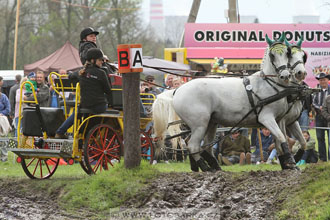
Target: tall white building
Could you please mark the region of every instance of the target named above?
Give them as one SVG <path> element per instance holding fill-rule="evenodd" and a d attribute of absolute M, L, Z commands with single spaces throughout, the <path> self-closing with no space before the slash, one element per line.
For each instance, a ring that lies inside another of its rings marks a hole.
<path fill-rule="evenodd" d="M 165 31 L 163 5 L 163 0 L 150 0 L 150 24 L 157 37 L 161 40 L 164 40 L 165 38 Z"/>

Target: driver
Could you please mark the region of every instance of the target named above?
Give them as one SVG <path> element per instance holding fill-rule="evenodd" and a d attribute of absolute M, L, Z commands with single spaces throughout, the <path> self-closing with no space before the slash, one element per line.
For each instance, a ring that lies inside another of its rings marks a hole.
<path fill-rule="evenodd" d="M 83 65 L 85 64 L 87 56 L 87 51 L 91 48 L 97 48 L 96 42 L 97 36 L 100 33 L 91 27 L 88 27 L 81 31 L 80 36 L 79 51 L 80 59 Z"/>
<path fill-rule="evenodd" d="M 79 73 L 79 77 L 81 101 L 80 106 L 88 109 L 95 114 L 99 114 L 105 112 L 107 104 L 106 99 L 106 95 L 111 95 L 111 90 L 109 81 L 105 71 L 100 67 L 102 67 L 104 54 L 99 48 L 93 48 L 89 49 L 86 55 L 87 62 L 85 64 L 83 69 Z M 66 139 L 67 137 L 65 134 L 68 128 L 72 126 L 74 122 L 74 113 L 67 118 L 67 120 L 57 129 L 55 138 L 62 139 Z"/>

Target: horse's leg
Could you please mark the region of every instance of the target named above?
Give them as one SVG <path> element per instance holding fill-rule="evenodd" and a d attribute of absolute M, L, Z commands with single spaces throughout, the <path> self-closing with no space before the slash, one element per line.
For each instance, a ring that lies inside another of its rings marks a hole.
<path fill-rule="evenodd" d="M 275 118 L 268 114 L 262 114 L 262 111 L 258 118 L 260 123 L 261 123 L 270 130 L 270 131 L 278 141 L 280 141 L 281 148 L 284 155 L 280 155 L 279 158 L 282 169 L 294 169 L 296 168 L 296 164 L 290 152 L 289 151 L 288 144 L 286 140 L 286 138 L 281 131 L 275 120 Z"/>
<path fill-rule="evenodd" d="M 206 130 L 207 128 L 203 126 L 200 126 L 192 130 L 191 137 L 189 141 L 188 146 L 189 152 L 194 161 L 196 161 L 196 162 L 203 172 L 205 171 L 209 171 L 210 169 L 210 168 L 205 162 L 203 158 L 204 157 L 201 157 L 199 152 L 201 143 L 202 140 L 205 135 Z M 192 166 L 194 164 L 191 164 L 191 168 Z M 194 171 L 197 171 L 195 170 L 191 169 Z M 192 162 L 193 161 L 189 162 L 192 163 Z"/>
<path fill-rule="evenodd" d="M 190 164 L 191 168 L 192 171 L 197 172 L 199 171 L 199 167 L 197 163 L 193 157 L 191 156 L 193 155 L 189 155 Z"/>
<path fill-rule="evenodd" d="M 284 117 L 283 119 L 278 122 L 278 125 L 281 131 L 285 138 L 286 138 L 286 122 Z M 283 155 L 283 152 L 281 147 L 281 143 L 282 143 L 279 139 L 275 138 L 275 146 L 277 151 L 277 155 Z"/>
<path fill-rule="evenodd" d="M 306 148 L 306 144 L 307 144 L 305 139 L 303 135 L 299 124 L 298 121 L 295 121 L 294 123 L 289 126 L 288 125 L 288 129 L 293 136 L 298 140 L 301 145 L 301 147 L 298 151 L 294 156 L 295 161 L 298 162 L 302 157 L 304 153 Z"/>
<path fill-rule="evenodd" d="M 207 162 L 212 169 L 213 171 L 217 171 L 221 170 L 221 169 L 216 158 L 215 157 L 213 151 L 213 146 L 208 146 L 201 154 L 201 155 Z M 214 139 L 216 134 L 217 124 L 210 122 L 207 130 L 206 135 L 204 139 L 204 145 L 207 144 L 211 143 Z"/>

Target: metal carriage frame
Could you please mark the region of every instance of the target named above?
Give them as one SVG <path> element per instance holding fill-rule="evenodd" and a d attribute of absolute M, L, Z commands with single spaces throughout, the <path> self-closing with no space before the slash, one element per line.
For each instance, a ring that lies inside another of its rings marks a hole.
<path fill-rule="evenodd" d="M 79 83 L 75 84 L 71 82 L 67 79 L 67 75 L 62 75 L 52 72 L 49 78 L 54 90 L 63 101 L 63 107 L 65 119 L 69 116 L 68 107 L 72 107 L 75 113 L 74 122 L 72 129 L 72 137 L 69 139 L 56 139 L 48 134 L 47 127 L 44 122 L 45 116 L 43 110 L 47 112 L 49 108 L 40 108 L 37 99 L 36 92 L 31 83 L 27 81 L 21 84 L 20 89 L 20 96 L 18 128 L 22 128 L 23 110 L 23 104 L 35 105 L 33 114 L 37 115 L 40 121 L 40 129 L 42 134 L 38 135 L 24 135 L 24 129 L 17 129 L 17 139 L 9 139 L 5 145 L 9 151 L 13 152 L 18 156 L 16 161 L 21 163 L 23 169 L 27 176 L 33 179 L 46 179 L 51 177 L 55 172 L 59 164 L 65 162 L 71 165 L 75 162 L 79 162 L 84 171 L 90 175 L 106 170 L 113 166 L 115 162 L 120 162 L 124 147 L 122 138 L 124 129 L 122 108 L 116 109 L 109 107 L 105 113 L 99 114 L 93 114 L 87 109 L 80 108 L 80 88 Z M 152 163 L 154 155 L 154 148 L 151 136 L 152 129 L 151 122 L 152 118 L 140 118 L 140 125 L 141 151 L 141 157 L 148 160 Z M 22 100 L 24 87 L 27 82 L 31 84 L 34 101 L 28 101 Z M 64 93 L 70 91 L 76 93 L 75 102 L 68 102 L 65 97 Z M 121 99 L 122 88 L 112 88 L 113 94 L 118 93 Z M 23 126 L 27 128 L 33 124 L 27 122 L 28 115 L 27 113 L 25 123 Z M 142 98 L 143 104 L 150 104 L 150 98 Z M 57 79 L 53 80 L 52 75 L 56 75 Z M 48 128 L 52 126 L 51 123 Z"/>

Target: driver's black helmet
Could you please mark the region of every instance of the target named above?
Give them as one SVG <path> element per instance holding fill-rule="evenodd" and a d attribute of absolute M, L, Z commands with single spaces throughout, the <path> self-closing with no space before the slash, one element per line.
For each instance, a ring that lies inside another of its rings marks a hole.
<path fill-rule="evenodd" d="M 89 28 L 85 28 L 80 34 L 80 38 L 81 40 L 85 39 L 88 35 L 93 34 L 98 35 L 99 33 L 99 32 L 95 30 L 91 27 L 87 27 Z"/>
<path fill-rule="evenodd" d="M 104 55 L 101 49 L 97 48 L 92 48 L 87 51 L 86 59 L 89 61 L 91 61 L 91 59 L 103 59 Z"/>

